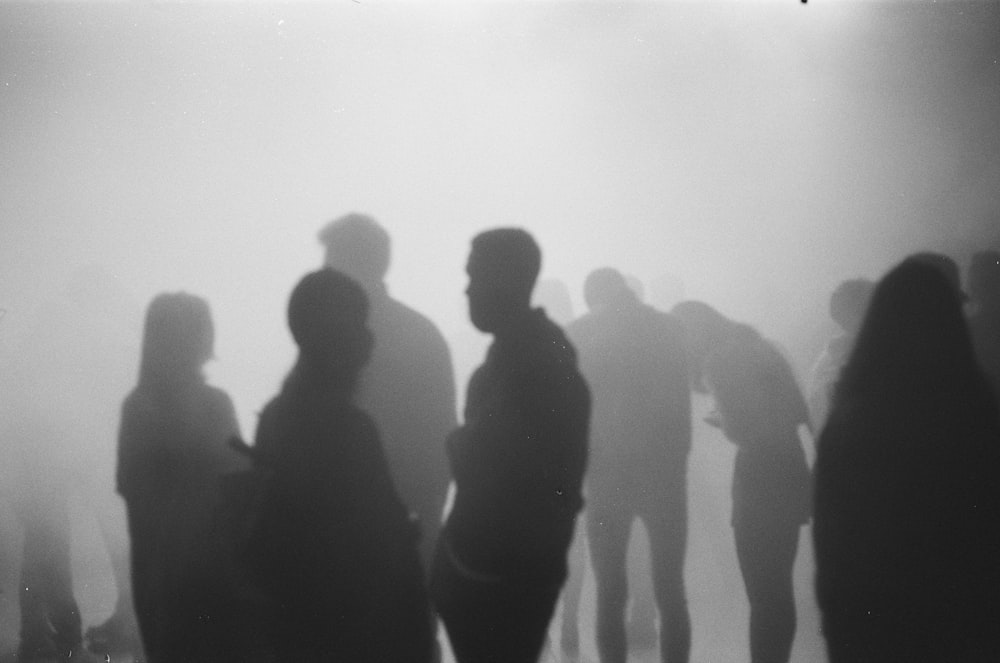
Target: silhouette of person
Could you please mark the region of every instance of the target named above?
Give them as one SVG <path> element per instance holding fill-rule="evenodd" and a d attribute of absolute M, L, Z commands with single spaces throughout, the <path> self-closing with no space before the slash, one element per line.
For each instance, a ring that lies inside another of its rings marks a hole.
<path fill-rule="evenodd" d="M 586 464 L 590 395 L 576 364 L 576 354 L 563 332 L 539 309 L 530 308 L 531 293 L 540 268 L 541 253 L 533 238 L 522 229 L 500 228 L 475 236 L 467 265 L 470 319 L 477 328 L 495 336 L 484 363 L 476 370 L 469 383 L 464 424 L 448 437 L 447 448 L 456 489 L 454 503 L 438 543 L 431 583 L 432 595 L 459 663 L 477 661 L 530 662 L 538 659 L 566 572 L 566 552 L 572 540 L 576 517 L 582 505 L 581 486 Z"/>
<path fill-rule="evenodd" d="M 565 654 L 572 657 L 579 655 L 579 632 L 578 623 L 579 609 L 588 557 L 582 520 L 579 516 L 573 542 L 567 556 L 567 576 L 560 598 L 562 614 L 560 647 Z M 532 294 L 532 306 L 543 308 L 550 320 L 564 329 L 574 318 L 572 301 L 569 289 L 562 280 L 551 278 L 539 280 Z"/>
<path fill-rule="evenodd" d="M 201 368 L 213 355 L 214 334 L 209 308 L 204 299 L 185 293 L 159 294 L 148 306 L 143 337 L 138 384 L 123 402 L 118 450 L 117 489 L 126 502 L 131 548 L 133 590 L 136 612 L 147 659 L 152 663 L 163 661 L 224 661 L 224 636 L 215 625 L 226 615 L 220 588 L 215 585 L 219 575 L 212 556 L 212 518 L 217 502 L 220 476 L 243 467 L 244 461 L 227 446 L 227 440 L 239 432 L 232 402 L 224 392 L 206 384 Z"/>
<path fill-rule="evenodd" d="M 633 522 L 640 519 L 648 534 L 651 553 L 652 586 L 661 617 L 661 659 L 666 662 L 687 661 L 690 648 L 690 622 L 684 589 L 683 568 L 687 531 L 686 471 L 691 441 L 691 411 L 686 349 L 681 325 L 670 316 L 641 303 L 620 272 L 609 267 L 592 271 L 585 281 L 585 298 L 590 312 L 571 324 L 567 331 L 580 355 L 581 369 L 592 390 L 591 459 L 587 482 L 587 533 L 597 589 L 597 644 L 602 663 L 625 663 L 627 656 L 625 618 L 628 596 L 626 558 Z"/>
<path fill-rule="evenodd" d="M 419 516 L 423 534 L 419 548 L 426 570 L 429 566 L 441 521 L 449 480 L 443 441 L 456 424 L 454 376 L 448 347 L 441 333 L 429 319 L 390 296 L 383 280 L 390 264 L 390 239 L 388 233 L 370 216 L 352 213 L 332 221 L 319 232 L 319 240 L 326 248 L 324 264 L 345 274 L 360 284 L 367 296 L 370 306 L 369 324 L 375 336 L 375 345 L 369 362 L 362 374 L 357 397 L 358 406 L 372 416 L 379 430 L 394 482 L 408 508 Z"/>
<path fill-rule="evenodd" d="M 973 254 L 969 269 L 968 287 L 973 310 L 969 318 L 969 327 L 977 357 L 981 367 L 989 379 L 999 408 L 1000 408 L 1000 251 L 982 251 Z"/>
<path fill-rule="evenodd" d="M 830 316 L 840 329 L 839 333 L 830 340 L 818 358 L 811 371 L 808 400 L 813 430 L 821 430 L 828 414 L 834 387 L 843 366 L 846 362 L 851 350 L 868 305 L 874 286 L 873 281 L 858 278 L 846 280 L 840 283 L 830 296 L 829 307 Z"/>
<path fill-rule="evenodd" d="M 373 419 L 354 403 L 356 385 L 373 349 L 373 335 L 368 326 L 367 296 L 356 282 L 335 270 L 323 269 L 306 275 L 293 290 L 288 307 L 288 324 L 300 353 L 279 394 L 262 411 L 253 452 L 255 461 L 271 470 L 255 537 L 258 581 L 273 609 L 269 628 L 277 661 L 383 661 L 423 663 L 431 659 L 433 644 L 432 622 L 423 572 L 417 550 L 418 530 L 395 489 Z"/>
<path fill-rule="evenodd" d="M 113 491 L 115 418 L 122 397 L 134 375 L 132 313 L 127 293 L 103 267 L 92 265 L 74 271 L 68 285 L 40 307 L 11 365 L 4 367 L 2 434 L 4 464 L 15 468 L 3 481 L 24 535 L 19 593 L 21 625 L 19 656 L 22 661 L 70 655 L 87 659 L 81 645 L 81 619 L 73 592 L 69 506 L 93 509 L 105 540 L 119 590 L 116 611 L 123 624 L 134 623 L 128 581 L 127 538 L 123 504 Z M 132 638 L 138 650 L 138 634 Z"/>
<path fill-rule="evenodd" d="M 816 467 L 814 532 L 817 594 L 830 661 L 1000 661 L 998 555 L 1000 551 L 1000 515 L 996 478 L 1000 469 L 1000 426 L 985 380 L 977 366 L 955 287 L 933 267 L 910 258 L 889 272 L 877 285 L 853 352 L 837 385 L 832 413 L 820 437 Z"/>
<path fill-rule="evenodd" d="M 695 385 L 711 392 L 718 411 L 707 421 L 721 427 L 727 438 L 737 446 L 732 482 L 732 523 L 738 561 L 750 605 L 750 653 L 752 663 L 788 662 L 796 628 L 796 618 L 792 573 L 798 546 L 799 529 L 810 516 L 811 476 L 797 430 L 809 422 L 807 407 L 788 361 L 750 326 L 733 322 L 703 302 L 689 301 L 676 305 L 673 310 L 686 327 Z"/>

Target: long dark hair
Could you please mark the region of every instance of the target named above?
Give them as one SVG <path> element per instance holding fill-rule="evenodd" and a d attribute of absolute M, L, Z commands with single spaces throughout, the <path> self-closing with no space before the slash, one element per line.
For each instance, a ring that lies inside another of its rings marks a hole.
<path fill-rule="evenodd" d="M 938 269 L 915 260 L 906 260 L 888 273 L 877 285 L 852 354 L 842 373 L 836 389 L 836 402 L 848 401 L 868 393 L 890 393 L 904 396 L 908 393 L 931 393 L 936 390 L 946 393 L 979 388 L 983 385 L 956 290 Z"/>

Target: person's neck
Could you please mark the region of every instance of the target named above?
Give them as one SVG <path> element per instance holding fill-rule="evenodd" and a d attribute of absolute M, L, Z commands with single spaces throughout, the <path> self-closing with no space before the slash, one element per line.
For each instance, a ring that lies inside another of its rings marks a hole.
<path fill-rule="evenodd" d="M 520 335 L 520 331 L 535 313 L 529 305 L 525 305 L 514 310 L 508 313 L 493 331 L 494 339 L 500 342 L 504 342 L 516 338 Z"/>

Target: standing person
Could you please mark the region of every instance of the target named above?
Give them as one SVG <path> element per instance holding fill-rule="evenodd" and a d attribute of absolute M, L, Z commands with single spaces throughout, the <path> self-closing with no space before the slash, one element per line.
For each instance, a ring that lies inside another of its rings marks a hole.
<path fill-rule="evenodd" d="M 360 378 L 357 399 L 358 406 L 372 417 L 377 425 L 393 479 L 405 504 L 418 515 L 423 533 L 420 545 L 422 560 L 428 570 L 440 526 L 449 480 L 443 441 L 456 424 L 454 377 L 449 349 L 441 333 L 429 319 L 390 296 L 384 281 L 390 262 L 390 238 L 385 229 L 369 216 L 353 213 L 333 220 L 320 231 L 319 239 L 326 249 L 324 265 L 347 275 L 360 284 L 367 296 L 370 307 L 369 325 L 375 336 L 374 351 Z"/>
<path fill-rule="evenodd" d="M 255 460 L 271 473 L 262 499 L 253 556 L 257 561 L 256 577 L 271 608 L 269 629 L 275 660 L 287 663 L 349 661 L 380 663 L 425 663 L 431 659 L 434 635 L 422 568 L 417 551 L 417 528 L 395 490 L 374 421 L 354 403 L 355 386 L 373 348 L 373 334 L 367 325 L 368 303 L 360 285 L 337 271 L 325 269 L 306 275 L 293 290 L 288 307 L 288 323 L 300 354 L 280 393 L 262 411 L 253 452 Z"/>
<path fill-rule="evenodd" d="M 829 304 L 829 315 L 841 331 L 829 341 L 813 367 L 810 376 L 808 400 L 813 430 L 821 431 L 828 415 L 834 387 L 853 347 L 857 333 L 865 314 L 874 286 L 873 281 L 858 278 L 846 280 L 840 283 L 831 294 Z"/>
<path fill-rule="evenodd" d="M 748 326 L 729 320 L 705 303 L 690 301 L 678 304 L 673 311 L 686 327 L 696 388 L 709 390 L 718 410 L 709 422 L 721 427 L 727 438 L 737 446 L 732 485 L 732 524 L 738 560 L 750 606 L 750 651 L 752 663 L 788 662 L 797 626 L 792 575 L 798 547 L 799 529 L 810 517 L 811 478 L 798 430 L 809 423 L 808 410 L 789 363 L 773 345 Z"/>
<path fill-rule="evenodd" d="M 816 468 L 815 517 L 816 589 L 830 661 L 986 662 L 1000 660 L 1000 581 L 996 561 L 1000 555 L 1000 515 L 997 480 L 1000 469 L 1000 426 L 990 392 L 976 363 L 955 287 L 934 267 L 909 259 L 888 273 L 877 286 L 853 353 L 838 383 L 833 410 L 820 439 Z"/>
<path fill-rule="evenodd" d="M 0 444 L 8 476 L 0 478 L 1 491 L 9 494 L 23 533 L 20 592 L 11 592 L 20 599 L 21 635 L 18 655 L 24 661 L 71 655 L 76 659 L 88 658 L 81 645 L 81 617 L 74 595 L 71 514 L 81 507 L 95 515 L 106 544 L 118 594 L 115 610 L 120 636 L 118 650 L 140 651 L 129 589 L 128 544 L 123 501 L 114 492 L 115 437 L 120 401 L 135 379 L 135 316 L 129 295 L 114 276 L 97 264 L 73 270 L 71 279 L 37 310 L 12 362 L 3 367 Z"/>
<path fill-rule="evenodd" d="M 666 663 L 687 662 L 690 648 L 690 621 L 685 594 L 683 571 L 687 537 L 687 459 L 691 444 L 691 402 L 683 328 L 670 316 L 641 303 L 617 269 L 605 268 L 593 271 L 586 279 L 584 290 L 590 312 L 573 323 L 567 330 L 580 354 L 581 368 L 592 390 L 594 411 L 591 429 L 591 461 L 587 484 L 587 530 L 597 589 L 597 645 L 602 663 L 625 663 L 628 651 L 625 622 L 628 593 L 626 559 L 633 522 L 640 519 L 646 529 L 650 543 L 652 583 L 660 617 L 660 657 Z"/>
<path fill-rule="evenodd" d="M 470 319 L 477 328 L 495 336 L 486 358 L 470 380 L 464 424 L 448 438 L 448 452 L 456 488 L 454 504 L 438 543 L 431 585 L 434 601 L 445 625 L 456 659 L 461 663 L 490 661 L 525 663 L 536 661 L 544 643 L 547 628 L 566 575 L 566 552 L 572 540 L 575 521 L 582 504 L 581 486 L 586 463 L 590 403 L 588 389 L 576 367 L 576 354 L 563 332 L 539 309 L 530 308 L 531 293 L 540 268 L 541 253 L 532 236 L 520 229 L 502 228 L 476 235 L 467 266 Z"/>
<path fill-rule="evenodd" d="M 184 293 L 162 294 L 153 299 L 146 314 L 138 383 L 123 404 L 119 437 L 117 487 L 126 503 L 131 546 L 133 596 L 146 657 L 152 663 L 182 661 L 223 661 L 226 650 L 221 624 L 228 612 L 218 583 L 221 575 L 213 565 L 212 526 L 221 474 L 241 468 L 243 461 L 226 444 L 239 431 L 232 403 L 224 392 L 205 383 L 202 367 L 213 355 L 214 333 L 208 305 L 203 299 Z"/>

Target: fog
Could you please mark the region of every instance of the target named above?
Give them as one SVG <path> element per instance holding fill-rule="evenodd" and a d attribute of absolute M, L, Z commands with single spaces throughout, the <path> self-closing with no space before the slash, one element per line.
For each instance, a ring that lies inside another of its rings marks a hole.
<path fill-rule="evenodd" d="M 21 353 L 45 309 L 83 269 L 98 264 L 130 293 L 138 349 L 138 313 L 157 292 L 187 290 L 210 301 L 216 328 L 216 360 L 208 367 L 212 380 L 232 395 L 245 436 L 252 436 L 259 408 L 275 392 L 294 355 L 283 312 L 292 285 L 323 258 L 315 233 L 331 218 L 354 210 L 372 214 L 393 236 L 389 292 L 433 319 L 449 339 L 475 345 L 466 315 L 464 266 L 471 236 L 488 227 L 517 224 L 533 233 L 543 248 L 543 276 L 566 282 L 581 313 L 583 277 L 596 266 L 613 265 L 644 283 L 655 304 L 657 282 L 681 283 L 671 295 L 707 300 L 733 319 L 750 322 L 787 350 L 802 374 L 825 340 L 827 295 L 844 277 L 877 277 L 909 252 L 930 249 L 949 253 L 964 265 L 973 250 L 1000 243 L 1000 5 L 990 2 L 866 2 L 774 0 L 769 2 L 392 2 L 346 0 L 327 3 L 0 3 L 0 308 L 0 347 L 5 362 Z M 455 349 L 460 392 L 478 351 Z M 694 614 L 695 644 L 707 637 Z"/>

